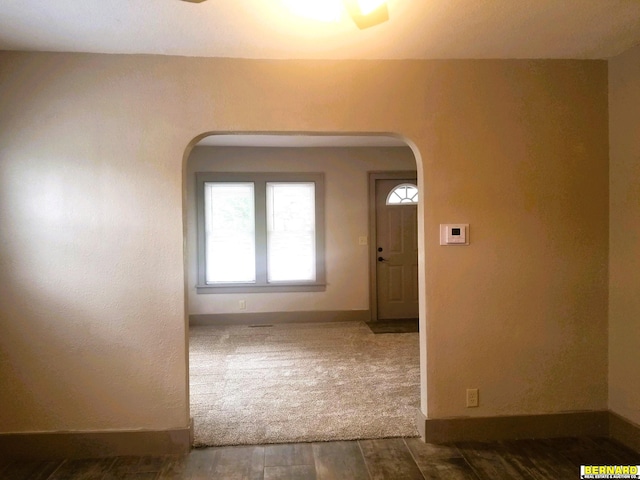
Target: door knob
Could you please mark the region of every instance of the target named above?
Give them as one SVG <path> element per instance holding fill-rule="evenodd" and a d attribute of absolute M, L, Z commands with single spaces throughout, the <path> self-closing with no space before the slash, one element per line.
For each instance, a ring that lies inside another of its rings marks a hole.
<path fill-rule="evenodd" d="M 385 259 L 384 258 L 380 256 L 377 260 L 380 262 L 383 262 L 387 260 Z"/>

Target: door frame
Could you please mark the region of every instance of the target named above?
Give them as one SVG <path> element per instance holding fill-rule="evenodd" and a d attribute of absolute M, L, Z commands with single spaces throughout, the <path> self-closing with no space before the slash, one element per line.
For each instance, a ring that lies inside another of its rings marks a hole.
<path fill-rule="evenodd" d="M 404 171 L 378 171 L 368 172 L 369 182 L 369 246 L 369 299 L 370 321 L 374 322 L 378 321 L 377 268 L 377 232 L 376 199 L 376 193 L 375 189 L 377 180 L 399 180 L 407 178 L 416 178 L 417 183 L 417 170 L 408 170 Z"/>

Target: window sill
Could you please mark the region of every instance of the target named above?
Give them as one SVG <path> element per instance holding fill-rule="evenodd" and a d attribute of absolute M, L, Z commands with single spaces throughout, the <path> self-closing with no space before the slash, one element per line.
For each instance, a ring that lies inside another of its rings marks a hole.
<path fill-rule="evenodd" d="M 322 283 L 306 284 L 280 284 L 260 285 L 196 285 L 196 290 L 198 294 L 223 294 L 246 293 L 275 293 L 310 292 L 322 292 L 326 290 L 326 284 Z"/>

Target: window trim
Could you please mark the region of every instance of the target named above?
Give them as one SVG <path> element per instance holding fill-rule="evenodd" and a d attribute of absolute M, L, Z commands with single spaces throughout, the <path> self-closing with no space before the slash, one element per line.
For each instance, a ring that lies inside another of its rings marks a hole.
<path fill-rule="evenodd" d="M 197 280 L 196 289 L 197 293 L 256 293 L 279 292 L 317 292 L 326 290 L 325 252 L 325 203 L 324 173 L 297 173 L 267 172 L 256 173 L 248 172 L 196 172 L 197 249 Z M 208 182 L 254 182 L 254 189 L 256 240 L 255 252 L 256 270 L 256 283 L 218 283 L 214 285 L 206 283 L 206 252 L 204 199 L 205 191 L 204 185 Z M 311 182 L 315 183 L 316 263 L 316 281 L 303 281 L 267 282 L 267 236 L 266 213 L 266 182 Z"/>

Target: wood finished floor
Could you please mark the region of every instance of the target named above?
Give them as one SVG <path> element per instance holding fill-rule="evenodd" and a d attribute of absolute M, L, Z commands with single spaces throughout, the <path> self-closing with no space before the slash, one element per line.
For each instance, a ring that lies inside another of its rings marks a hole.
<path fill-rule="evenodd" d="M 633 465 L 640 464 L 640 455 L 611 440 L 600 438 L 575 438 L 497 442 L 466 442 L 444 445 L 427 444 L 416 438 L 394 438 L 390 439 L 209 448 L 193 450 L 188 456 L 140 457 L 120 457 L 111 459 L 18 462 L 0 459 L 0 479 L 15 480 L 120 480 L 124 479 L 149 480 L 175 479 L 260 480 L 409 480 L 440 479 L 444 480 L 549 479 L 559 480 L 579 478 L 580 464 Z"/>

